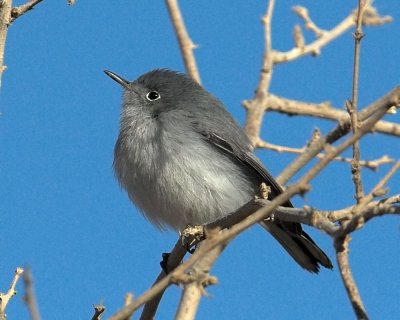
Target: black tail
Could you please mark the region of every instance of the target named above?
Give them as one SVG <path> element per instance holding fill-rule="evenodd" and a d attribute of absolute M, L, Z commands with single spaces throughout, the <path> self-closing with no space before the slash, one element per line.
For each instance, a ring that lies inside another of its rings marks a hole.
<path fill-rule="evenodd" d="M 274 222 L 266 220 L 260 223 L 284 248 L 300 266 L 309 271 L 315 273 L 319 273 L 319 264 L 327 268 L 332 269 L 333 267 L 332 263 L 325 253 L 321 250 L 308 234 L 303 231 L 300 224 L 296 223 L 292 223 L 275 221 Z"/>

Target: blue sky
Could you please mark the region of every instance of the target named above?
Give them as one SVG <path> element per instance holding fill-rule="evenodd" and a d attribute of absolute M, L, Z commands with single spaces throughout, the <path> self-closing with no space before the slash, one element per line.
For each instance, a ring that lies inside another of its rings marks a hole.
<path fill-rule="evenodd" d="M 33 273 L 40 311 L 44 319 L 90 319 L 93 305 L 103 300 L 109 316 L 122 305 L 125 292 L 132 291 L 136 297 L 146 290 L 158 274 L 161 253 L 171 250 L 178 236 L 172 232 L 160 233 L 139 214 L 115 181 L 112 170 L 113 147 L 117 134 L 122 90 L 102 72 L 106 68 L 132 80 L 144 72 L 161 67 L 184 71 L 181 57 L 164 3 L 156 1 L 79 1 L 69 8 L 64 1 L 45 1 L 13 24 L 8 33 L 5 61 L 8 68 L 3 77 L 0 100 L 0 144 L 1 148 L 0 175 L 0 292 L 8 289 L 15 267 L 29 265 Z M 208 289 L 210 296 L 201 301 L 198 319 L 294 319 L 354 319 L 335 264 L 334 271 L 323 270 L 316 277 L 297 266 L 272 237 L 256 226 L 239 236 L 224 253 L 211 273 L 219 277 L 219 285 Z M 267 1 L 199 1 L 182 1 L 181 7 L 192 39 L 199 45 L 196 56 L 204 86 L 223 101 L 242 125 L 246 117 L 240 101 L 251 98 L 257 83 L 263 49 L 263 31 L 260 18 L 266 10 Z M 373 221 L 353 235 L 350 261 L 370 318 L 389 319 L 400 313 L 398 267 L 400 260 L 398 217 L 384 217 Z M 329 101 L 340 109 L 351 95 L 353 39 L 349 32 L 323 50 L 319 58 L 307 57 L 275 69 L 271 86 L 271 92 L 290 98 L 316 102 Z M 399 84 L 399 75 L 400 1 L 375 0 L 380 13 L 394 16 L 394 22 L 385 26 L 367 29 L 362 45 L 360 81 L 360 105 L 364 107 Z M 295 3 L 307 6 L 316 23 L 326 29 L 333 27 L 356 5 L 357 1 L 338 2 L 292 1 L 277 1 L 273 24 L 273 47 L 280 50 L 292 48 L 292 27 L 300 21 L 289 10 Z M 296 206 L 308 205 L 323 209 L 339 209 L 354 203 L 349 165 L 334 163 L 312 182 L 313 190 L 303 198 L 294 198 Z M 336 124 L 331 122 L 301 117 L 267 114 L 261 136 L 272 143 L 301 148 L 316 126 L 326 133 Z M 375 159 L 386 153 L 397 160 L 400 156 L 399 140 L 395 138 L 376 134 L 368 137 L 361 144 L 362 158 Z M 278 174 L 295 156 L 259 150 L 258 155 L 274 175 Z M 176 286 L 168 290 L 160 308 L 159 319 L 173 318 L 180 291 Z M 22 302 L 23 285 L 18 284 L 19 293 L 7 307 L 9 319 L 28 319 L 28 314 Z M 376 172 L 362 170 L 365 187 L 368 192 L 391 166 L 383 166 Z M 312 229 L 310 234 L 335 261 L 331 238 Z M 399 193 L 398 174 L 389 184 L 392 194 Z M 393 115 L 385 119 L 399 123 L 399 115 Z"/>

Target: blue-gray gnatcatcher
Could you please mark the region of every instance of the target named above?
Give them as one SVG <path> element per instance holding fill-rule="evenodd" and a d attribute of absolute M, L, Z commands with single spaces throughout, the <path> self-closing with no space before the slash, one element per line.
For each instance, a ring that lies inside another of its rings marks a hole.
<path fill-rule="evenodd" d="M 124 88 L 119 137 L 115 145 L 114 164 L 115 173 L 120 183 L 126 190 L 130 198 L 151 222 L 158 227 L 182 230 L 189 225 L 200 225 L 214 221 L 232 213 L 259 194 L 260 186 L 263 181 L 271 188 L 270 199 L 281 193 L 282 189 L 252 151 L 249 140 L 242 129 L 225 109 L 222 103 L 186 75 L 163 69 L 149 72 L 130 82 L 110 71 L 104 72 Z M 317 273 L 320 265 L 332 269 L 332 263 L 326 255 L 302 229 L 300 224 L 276 220 L 272 222 L 267 220 L 261 223 L 273 235 L 292 257 L 306 270 Z M 293 206 L 288 201 L 284 206 Z"/>

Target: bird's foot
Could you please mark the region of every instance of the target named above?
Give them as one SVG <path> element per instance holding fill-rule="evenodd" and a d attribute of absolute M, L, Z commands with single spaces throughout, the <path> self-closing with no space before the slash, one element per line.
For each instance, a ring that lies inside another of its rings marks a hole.
<path fill-rule="evenodd" d="M 205 239 L 205 235 L 204 228 L 203 226 L 190 226 L 190 225 L 180 232 L 180 235 L 182 243 L 182 244 L 190 254 L 193 254 L 196 249 L 198 243 Z"/>

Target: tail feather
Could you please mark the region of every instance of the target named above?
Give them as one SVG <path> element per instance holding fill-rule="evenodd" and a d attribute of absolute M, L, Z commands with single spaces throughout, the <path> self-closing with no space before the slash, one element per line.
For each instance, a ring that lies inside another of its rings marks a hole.
<path fill-rule="evenodd" d="M 292 226 L 292 223 L 287 224 L 289 228 L 285 228 L 287 223 L 283 224 L 277 221 L 272 222 L 267 220 L 260 223 L 284 248 L 290 255 L 300 266 L 309 271 L 315 273 L 319 273 L 319 264 L 327 268 L 331 269 L 333 268 L 332 263 L 325 253 L 320 249 L 307 233 L 302 230 L 300 224 L 296 224 L 296 226 Z M 295 233 L 289 231 L 288 229 L 298 229 Z"/>

